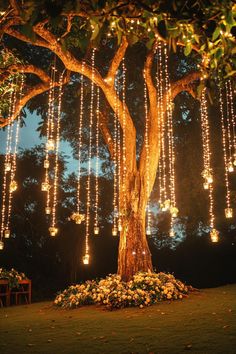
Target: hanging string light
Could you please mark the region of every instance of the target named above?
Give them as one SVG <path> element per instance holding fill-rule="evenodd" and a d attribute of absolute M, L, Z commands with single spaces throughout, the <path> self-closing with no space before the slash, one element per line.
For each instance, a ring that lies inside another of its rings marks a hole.
<path fill-rule="evenodd" d="M 117 237 L 118 233 L 118 221 L 117 223 L 118 215 L 118 190 L 117 192 L 118 184 L 118 158 L 117 154 L 118 150 L 118 131 L 117 110 L 117 96 L 115 96 L 115 104 L 113 116 L 113 124 L 114 128 L 113 141 L 113 148 L 114 146 L 113 153 L 113 167 L 114 171 L 113 188 L 113 222 L 112 235 Z"/>
<path fill-rule="evenodd" d="M 206 88 L 204 88 L 201 95 L 200 113 L 201 119 L 202 144 L 203 146 L 203 159 L 204 169 L 202 173 L 202 176 L 208 185 L 209 199 L 209 207 L 210 227 L 211 231 L 210 232 L 211 242 L 218 242 L 219 238 L 219 232 L 215 228 L 214 202 L 213 197 L 213 173 L 211 165 L 210 139 L 210 130 L 209 126 L 207 106 L 206 93 Z"/>
<path fill-rule="evenodd" d="M 95 209 L 94 228 L 94 234 L 97 235 L 99 234 L 98 215 L 99 192 L 99 185 L 98 181 L 99 169 L 99 123 L 100 103 L 100 90 L 98 86 L 97 88 L 97 92 L 96 96 L 97 100 L 96 113 L 96 161 L 95 180 Z"/>
<path fill-rule="evenodd" d="M 4 234 L 5 238 L 9 238 L 10 236 L 10 220 L 12 208 L 12 202 L 13 194 L 17 189 L 18 185 L 15 179 L 16 173 L 16 161 L 18 146 L 20 121 L 19 116 L 16 120 L 15 125 L 15 134 L 13 139 L 13 129 L 12 132 L 12 137 L 14 146 L 12 146 L 11 160 L 10 162 L 11 166 L 10 177 L 10 181 L 8 199 L 8 208 L 6 218 L 6 224 Z M 21 104 L 23 87 L 24 83 L 24 77 L 22 73 L 20 77 L 16 82 L 15 94 L 13 98 L 13 102 L 12 117 L 14 117 L 16 108 L 16 103 L 17 97 L 19 100 L 19 104 Z M 18 82 L 20 80 L 19 85 L 18 98 L 16 92 L 17 90 Z M 12 125 L 13 127 L 13 123 L 12 121 Z"/>
<path fill-rule="evenodd" d="M 226 94 L 228 97 L 229 107 L 230 119 L 232 130 L 233 139 L 232 137 L 233 152 L 233 165 L 236 166 L 236 137 L 235 116 L 234 107 L 233 96 L 233 92 L 232 83 L 230 79 L 227 82 L 226 88 L 227 90 Z"/>
<path fill-rule="evenodd" d="M 224 109 L 223 104 L 222 89 L 222 85 L 223 84 L 219 83 L 219 94 L 220 114 L 221 121 L 222 137 L 223 156 L 224 160 L 224 175 L 225 179 L 226 197 L 226 203 L 225 214 L 226 218 L 232 218 L 233 216 L 233 210 L 231 207 L 231 196 L 229 186 L 229 177 L 228 172 L 229 172 L 227 163 L 228 163 L 227 153 L 226 140 L 226 132 L 224 118 Z"/>
<path fill-rule="evenodd" d="M 92 54 L 91 60 L 92 62 L 92 67 L 91 88 L 90 106 L 89 123 L 89 138 L 88 159 L 88 168 L 87 185 L 86 187 L 87 191 L 86 212 L 86 221 L 85 248 L 85 254 L 83 257 L 83 262 L 85 265 L 89 264 L 90 257 L 89 252 L 89 238 L 90 218 L 91 196 L 91 164 L 92 142 L 92 137 L 93 119 L 94 97 L 94 86 L 95 64 L 95 49 L 93 49 Z"/>
<path fill-rule="evenodd" d="M 146 156 L 146 175 L 147 173 L 146 180 L 146 188 L 147 208 L 146 206 L 147 214 L 147 222 L 146 235 L 151 235 L 151 213 L 149 201 L 150 191 L 150 161 L 149 140 L 149 118 L 148 111 L 147 92 L 147 88 L 145 80 L 145 77 L 146 73 L 144 69 L 144 101 L 145 121 L 145 135 L 144 140 L 145 144 Z"/>
<path fill-rule="evenodd" d="M 18 98 L 20 105 L 21 103 L 23 86 L 24 84 L 24 78 L 23 74 L 20 74 L 20 78 L 13 78 L 10 84 L 9 111 L 8 119 L 9 123 L 7 129 L 6 149 L 4 165 L 4 169 L 2 189 L 2 203 L 1 218 L 0 241 L 0 250 L 4 250 L 4 238 L 10 238 L 10 220 L 12 208 L 12 201 L 13 193 L 17 188 L 17 183 L 15 179 L 16 171 L 16 160 L 18 144 L 19 134 L 19 128 L 20 120 L 17 116 L 17 118 L 14 125 L 14 121 L 16 106 L 16 102 Z"/>
<path fill-rule="evenodd" d="M 175 183 L 175 163 L 174 140 L 173 126 L 172 103 L 172 98 L 170 81 L 168 67 L 168 54 L 167 45 L 165 42 L 164 47 L 164 55 L 165 61 L 164 66 L 165 80 L 166 103 L 167 111 L 166 110 L 167 118 L 167 128 L 168 150 L 169 169 L 170 189 L 170 205 L 169 209 L 171 214 L 170 236 L 173 237 L 175 233 L 174 232 L 174 220 L 178 214 L 178 209 L 176 206 Z"/>
<path fill-rule="evenodd" d="M 123 57 L 122 64 L 122 121 L 123 129 L 122 150 L 122 200 L 122 205 L 123 213 L 121 214 L 125 215 L 126 213 L 126 176 L 127 172 L 126 163 L 126 113 L 125 109 L 126 97 L 126 71 L 125 60 Z"/>
<path fill-rule="evenodd" d="M 58 101 L 58 105 L 56 118 L 55 137 L 55 164 L 54 173 L 53 188 L 52 209 L 52 216 L 51 225 L 49 228 L 50 236 L 54 237 L 55 236 L 56 236 L 58 232 L 58 228 L 56 226 L 56 209 L 58 202 L 58 189 L 59 167 L 59 154 L 60 134 L 60 130 L 61 110 L 62 98 L 63 90 L 62 92 L 63 84 L 63 78 L 64 72 L 60 75 L 59 82 Z"/>
<path fill-rule="evenodd" d="M 122 231 L 122 227 L 121 210 L 121 200 L 120 195 L 121 197 L 122 188 L 121 177 L 122 179 L 121 172 L 121 130 L 119 122 L 120 120 L 120 113 L 121 111 L 120 106 L 120 102 L 118 99 L 117 110 L 117 125 L 118 123 L 117 130 L 117 167 L 118 165 L 117 171 L 118 177 L 117 175 L 118 183 L 118 230 L 119 232 Z M 119 80 L 117 77 L 115 80 L 115 88 L 117 96 L 119 97 Z"/>
<path fill-rule="evenodd" d="M 227 167 L 229 172 L 233 172 L 234 171 L 233 158 L 233 135 L 234 131 L 233 122 L 233 118 L 231 115 L 230 92 L 229 85 L 229 81 L 227 80 L 225 85 L 226 97 L 226 122 L 227 120 L 226 129 L 226 133 L 227 131 L 226 137 L 228 152 L 228 158 Z"/>

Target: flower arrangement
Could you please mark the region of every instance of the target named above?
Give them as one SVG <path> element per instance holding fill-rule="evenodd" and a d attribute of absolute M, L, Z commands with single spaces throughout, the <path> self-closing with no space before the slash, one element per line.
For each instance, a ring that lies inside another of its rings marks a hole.
<path fill-rule="evenodd" d="M 118 274 L 108 275 L 106 278 L 99 281 L 86 281 L 84 284 L 72 285 L 56 296 L 54 303 L 56 306 L 64 308 L 74 308 L 85 305 L 93 304 L 104 305 L 107 309 L 121 308 L 135 306 L 142 308 L 145 306 L 149 306 L 163 300 L 173 300 L 180 299 L 188 293 L 188 287 L 178 280 L 171 274 L 162 273 L 151 273 L 139 272 L 128 282 L 123 282 Z"/>
<path fill-rule="evenodd" d="M 10 288 L 14 288 L 19 286 L 19 281 L 24 280 L 22 279 L 27 279 L 26 275 L 17 271 L 13 268 L 10 270 L 9 271 L 3 268 L 0 268 L 0 279 L 4 279 L 9 281 L 9 286 Z"/>

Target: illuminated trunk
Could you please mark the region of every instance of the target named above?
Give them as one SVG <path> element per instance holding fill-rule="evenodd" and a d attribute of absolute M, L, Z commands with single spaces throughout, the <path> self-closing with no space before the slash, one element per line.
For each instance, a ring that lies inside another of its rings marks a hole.
<path fill-rule="evenodd" d="M 124 281 L 128 281 L 133 275 L 139 271 L 149 272 L 153 271 L 151 256 L 146 236 L 145 223 L 145 213 L 147 201 L 143 189 L 140 177 L 138 174 L 132 178 L 129 178 L 127 185 L 126 198 L 126 214 L 122 221 L 122 230 L 120 234 L 120 238 L 118 260 L 118 273 Z"/>

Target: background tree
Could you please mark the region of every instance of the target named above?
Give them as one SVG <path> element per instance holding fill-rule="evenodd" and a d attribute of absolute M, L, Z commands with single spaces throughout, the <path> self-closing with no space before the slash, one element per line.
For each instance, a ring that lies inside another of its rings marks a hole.
<path fill-rule="evenodd" d="M 26 45 L 32 55 L 37 51 L 43 55 L 51 53 L 59 58 L 61 67 L 69 70 L 64 83 L 69 82 L 69 74 L 82 72 L 82 59 L 86 60 L 84 75 L 102 89 L 106 102 L 101 113 L 101 131 L 111 156 L 113 151 L 112 138 L 107 111 L 107 105 L 113 112 L 120 99 L 114 88 L 115 77 L 124 56 L 136 48 L 143 58 L 145 72 L 143 78 L 147 84 L 149 103 L 149 115 L 150 172 L 150 191 L 154 185 L 160 154 L 160 142 L 158 138 L 158 129 L 161 117 L 155 85 L 153 83 L 152 72 L 156 40 L 167 42 L 174 52 L 179 47 L 184 47 L 184 54 L 191 57 L 195 64 L 187 67 L 184 75 L 171 82 L 172 99 L 185 90 L 195 96 L 197 91 L 195 85 L 199 87 L 199 80 L 210 88 L 215 88 L 211 79 L 216 75 L 227 77 L 235 74 L 235 6 L 232 1 L 216 1 L 212 3 L 205 1 L 188 2 L 174 1 L 166 3 L 165 1 L 125 2 L 106 1 L 90 2 L 68 1 L 64 3 L 60 1 L 33 3 L 29 1 L 15 1 L 4 2 L 2 9 L 1 26 L 4 48 L 11 48 L 12 38 L 16 39 L 18 48 Z M 141 145 L 137 151 L 136 141 L 138 137 L 136 124 L 127 101 L 124 107 L 126 118 L 126 136 L 125 143 L 127 172 L 124 182 L 126 193 L 120 197 L 125 200 L 126 210 L 122 210 L 122 231 L 120 235 L 118 266 L 118 272 L 125 279 L 129 279 L 135 272 L 152 270 L 151 255 L 148 246 L 145 231 L 145 214 L 148 197 L 147 187 L 146 153 L 144 139 L 140 139 Z M 49 90 L 50 78 L 46 69 L 48 62 L 41 62 L 40 67 L 27 62 L 25 58 L 8 66 L 2 57 L 2 82 L 16 71 L 21 70 L 25 73 L 38 77 L 27 89 L 22 101 L 17 105 L 16 114 L 34 97 Z M 114 54 L 106 59 L 110 63 L 92 76 L 92 69 L 87 60 L 90 47 L 95 45 L 102 54 L 104 39 Z M 8 124 L 8 120 L 2 117 L 2 128 Z M 137 257 L 132 256 L 132 249 L 136 249 Z M 164 92 L 164 104 L 169 93 Z M 124 130 L 122 118 L 119 123 Z M 145 50 L 141 42 L 147 46 Z"/>

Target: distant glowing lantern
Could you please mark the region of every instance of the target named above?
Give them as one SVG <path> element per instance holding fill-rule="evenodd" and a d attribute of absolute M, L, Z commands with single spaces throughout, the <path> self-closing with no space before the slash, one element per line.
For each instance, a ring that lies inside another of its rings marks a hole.
<path fill-rule="evenodd" d="M 45 206 L 45 211 L 46 215 L 50 215 L 51 213 L 51 209 L 48 205 L 46 208 Z"/>
<path fill-rule="evenodd" d="M 4 237 L 6 238 L 10 238 L 10 230 L 9 229 L 5 229 L 4 232 Z"/>
<path fill-rule="evenodd" d="M 232 218 L 233 216 L 233 209 L 231 208 L 226 208 L 225 210 L 225 214 L 226 218 Z"/>
<path fill-rule="evenodd" d="M 50 186 L 48 182 L 43 182 L 41 185 L 41 191 L 48 192 L 50 188 Z"/>
<path fill-rule="evenodd" d="M 83 264 L 86 265 L 90 264 L 89 263 L 89 258 L 90 258 L 89 254 L 86 254 L 84 255 L 82 261 L 83 259 Z"/>
<path fill-rule="evenodd" d="M 210 237 L 212 242 L 215 243 L 217 243 L 219 240 L 219 231 L 213 228 L 210 233 Z"/>
<path fill-rule="evenodd" d="M 7 162 L 9 163 L 5 163 L 5 171 L 8 172 L 11 170 L 11 163 Z"/>
<path fill-rule="evenodd" d="M 233 172 L 234 171 L 234 167 L 232 162 L 230 161 L 227 166 L 228 172 Z"/>
<path fill-rule="evenodd" d="M 206 190 L 210 189 L 209 188 L 209 186 L 208 182 L 204 182 L 203 184 L 203 188 Z"/>
<path fill-rule="evenodd" d="M 176 218 L 178 214 L 179 211 L 177 207 L 170 207 L 170 212 L 173 218 Z"/>
<path fill-rule="evenodd" d="M 118 235 L 118 231 L 117 227 L 113 227 L 112 230 L 112 236 L 117 236 Z"/>
<path fill-rule="evenodd" d="M 99 228 L 100 227 L 96 226 L 94 228 L 94 233 L 95 235 L 99 235 Z"/>
<path fill-rule="evenodd" d="M 55 143 L 53 139 L 48 139 L 47 144 L 46 142 L 46 147 L 48 151 L 53 151 L 55 148 Z"/>
<path fill-rule="evenodd" d="M 175 233 L 173 229 L 170 229 L 169 235 L 170 237 L 174 237 L 175 235 Z"/>
<path fill-rule="evenodd" d="M 149 236 L 151 235 L 151 230 L 149 226 L 146 230 L 146 235 Z"/>
<path fill-rule="evenodd" d="M 3 250 L 4 248 L 4 242 L 2 241 L 0 241 L 0 250 Z"/>
<path fill-rule="evenodd" d="M 50 165 L 49 160 L 45 159 L 47 160 L 44 160 L 44 168 L 47 169 L 48 169 Z"/>
<path fill-rule="evenodd" d="M 120 219 L 118 222 L 118 231 L 121 232 L 122 230 L 122 225 Z"/>
<path fill-rule="evenodd" d="M 15 182 L 14 180 L 10 182 L 10 188 L 9 186 L 10 192 L 12 192 L 16 191 L 18 186 L 16 180 Z"/>
<path fill-rule="evenodd" d="M 55 237 L 56 236 L 58 232 L 58 228 L 54 227 L 49 227 L 49 232 L 51 237 Z"/>

